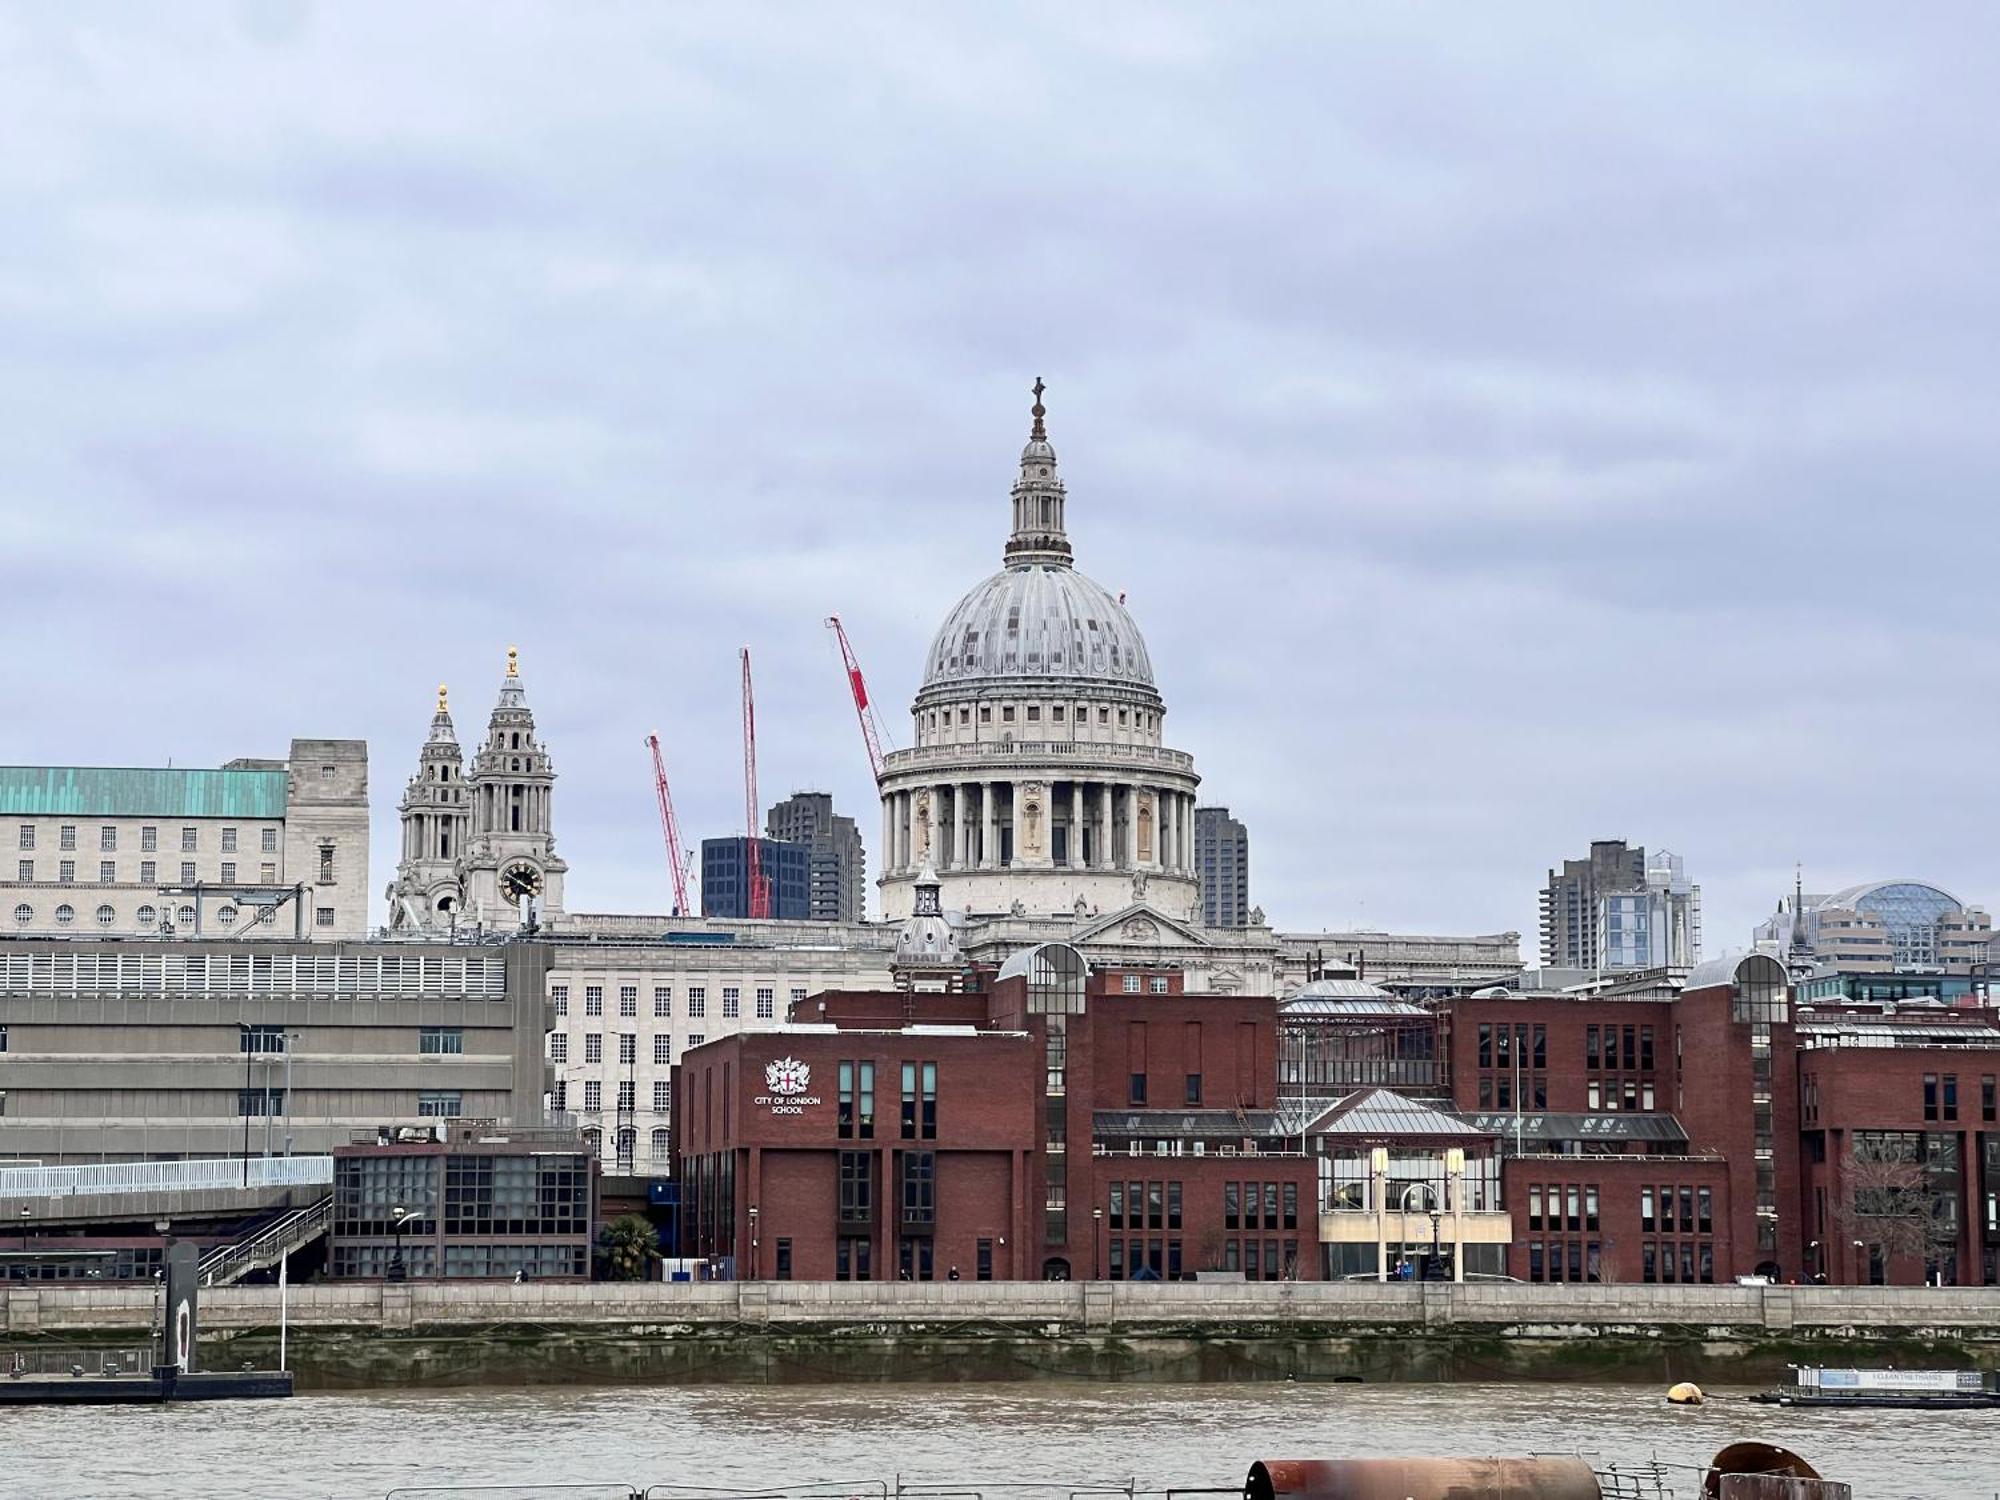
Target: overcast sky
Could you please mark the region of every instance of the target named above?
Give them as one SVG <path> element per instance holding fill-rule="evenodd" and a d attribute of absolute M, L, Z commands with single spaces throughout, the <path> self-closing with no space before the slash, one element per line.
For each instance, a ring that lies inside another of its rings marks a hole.
<path fill-rule="evenodd" d="M 292 734 L 370 741 L 377 915 L 397 846 L 394 806 L 446 680 L 464 742 L 481 731 L 512 643 L 560 775 L 555 806 L 572 910 L 664 911 L 669 897 L 643 736 L 660 731 L 689 837 L 741 829 L 736 647 L 754 646 L 765 797 L 828 787 L 876 851 L 880 817 L 824 615 L 843 614 L 898 744 L 929 637 L 958 594 L 997 566 L 1032 379 L 1044 375 L 1080 567 L 1130 598 L 1168 702 L 1167 734 L 1253 832 L 1252 894 L 1280 925 L 1526 933 L 1546 866 L 1605 836 L 1674 849 L 1704 888 L 1709 952 L 1740 944 L 1804 862 L 1809 888 L 1908 874 L 1992 900 L 1995 538 L 2000 84 L 1991 7 L 1118 6 L 273 4 L 0 6 L 0 673 L 0 763 L 197 764 L 283 752 Z"/>

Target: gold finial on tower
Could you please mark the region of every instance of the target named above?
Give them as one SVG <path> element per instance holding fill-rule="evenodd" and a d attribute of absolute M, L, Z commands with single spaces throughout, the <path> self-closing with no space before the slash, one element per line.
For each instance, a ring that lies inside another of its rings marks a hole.
<path fill-rule="evenodd" d="M 437 691 L 437 712 L 441 714 L 448 712 L 448 687 L 444 684 L 439 684 Z"/>
<path fill-rule="evenodd" d="M 1035 400 L 1031 413 L 1033 420 L 1031 435 L 1031 441 L 1046 441 L 1046 432 L 1044 422 L 1046 412 L 1041 399 L 1046 388 L 1039 375 L 1032 389 Z"/>
<path fill-rule="evenodd" d="M 518 650 L 510 646 L 507 652 L 507 658 L 508 662 L 506 675 L 510 678 L 518 677 Z"/>

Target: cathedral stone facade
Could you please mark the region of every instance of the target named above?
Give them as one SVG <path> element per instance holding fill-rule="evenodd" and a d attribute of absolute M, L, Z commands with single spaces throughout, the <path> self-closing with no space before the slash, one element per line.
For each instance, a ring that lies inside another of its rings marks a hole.
<path fill-rule="evenodd" d="M 918 874 L 928 859 L 939 875 L 944 909 L 974 916 L 1064 915 L 1079 919 L 1143 902 L 1183 921 L 1192 918 L 1199 893 L 1194 867 L 1193 813 L 1199 780 L 1192 756 L 1165 744 L 1163 704 L 1143 637 L 1121 599 L 1075 569 L 1065 526 L 1066 500 L 1037 385 L 1031 432 L 1012 491 L 1012 524 L 1000 570 L 973 588 L 950 611 L 933 641 L 913 707 L 915 746 L 887 756 L 883 781 L 882 910 L 892 921 L 910 914 Z"/>
<path fill-rule="evenodd" d="M 391 932 L 434 932 L 459 926 L 504 930 L 558 920 L 563 912 L 563 879 L 568 867 L 555 851 L 552 796 L 555 773 L 545 747 L 538 742 L 515 652 L 510 647 L 505 676 L 482 743 L 466 773 L 443 686 L 418 766 L 399 805 L 403 837 L 397 878 L 388 891 Z"/>

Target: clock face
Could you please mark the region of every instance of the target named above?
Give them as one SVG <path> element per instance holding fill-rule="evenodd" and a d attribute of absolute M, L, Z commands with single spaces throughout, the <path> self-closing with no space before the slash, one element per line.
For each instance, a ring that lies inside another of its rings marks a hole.
<path fill-rule="evenodd" d="M 541 879 L 539 874 L 532 866 L 520 865 L 508 870 L 503 877 L 503 889 L 509 898 L 516 901 L 538 895 L 541 889 Z"/>

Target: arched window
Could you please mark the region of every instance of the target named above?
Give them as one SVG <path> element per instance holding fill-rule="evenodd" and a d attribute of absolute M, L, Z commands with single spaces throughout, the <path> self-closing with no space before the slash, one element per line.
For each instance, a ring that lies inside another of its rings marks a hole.
<path fill-rule="evenodd" d="M 73 923 L 75 915 L 73 908 L 67 904 L 61 904 L 56 910 L 55 918 L 58 925 L 69 925 Z"/>
<path fill-rule="evenodd" d="M 651 1132 L 651 1157 L 656 1160 L 665 1160 L 669 1155 L 669 1130 L 664 1127 L 656 1127 Z"/>
<path fill-rule="evenodd" d="M 191 905 L 181 905 L 176 914 L 176 920 L 183 927 L 191 926 L 195 919 L 195 911 Z"/>
<path fill-rule="evenodd" d="M 16 906 L 14 910 L 14 918 L 17 923 L 24 926 L 32 922 L 34 914 L 31 906 L 25 903 Z"/>
<path fill-rule="evenodd" d="M 238 916 L 238 910 L 233 905 L 223 905 L 218 912 L 218 920 L 226 925 L 235 923 Z"/>
<path fill-rule="evenodd" d="M 109 904 L 102 904 L 96 909 L 95 920 L 99 926 L 107 928 L 113 925 L 116 919 L 115 909 Z"/>
<path fill-rule="evenodd" d="M 599 1153 L 601 1145 L 601 1130 L 596 1127 L 586 1127 L 582 1133 L 583 1144 L 586 1150 L 593 1154 Z"/>

